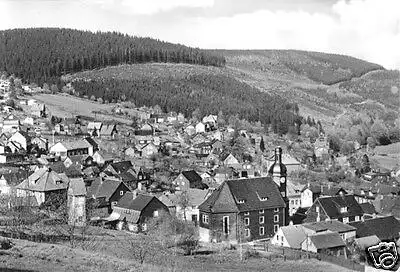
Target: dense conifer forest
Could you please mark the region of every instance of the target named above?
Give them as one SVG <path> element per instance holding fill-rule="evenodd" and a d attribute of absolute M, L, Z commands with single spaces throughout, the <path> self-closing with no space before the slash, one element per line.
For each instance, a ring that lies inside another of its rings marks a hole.
<path fill-rule="evenodd" d="M 222 66 L 226 63 L 224 57 L 214 53 L 181 45 L 164 42 L 155 39 L 136 37 L 114 32 L 92 32 L 69 29 L 51 28 L 33 28 L 31 29 L 16 29 L 0 31 L 0 69 L 16 76 L 27 82 L 33 82 L 41 85 L 45 83 L 60 83 L 60 76 L 64 74 L 93 69 L 124 63 L 128 64 L 154 62 L 186 63 L 215 66 Z"/>
<path fill-rule="evenodd" d="M 159 105 L 164 112 L 174 111 L 183 113 L 187 116 L 192 116 L 193 112 L 201 116 L 208 114 L 218 114 L 221 110 L 225 116 L 233 116 L 238 115 L 239 118 L 254 122 L 259 121 L 265 126 L 270 126 L 277 133 L 284 134 L 300 120 L 298 105 L 289 103 L 284 99 L 278 96 L 273 96 L 252 87 L 233 78 L 223 75 L 209 75 L 193 74 L 183 78 L 169 77 L 138 78 L 134 77 L 123 79 L 108 78 L 84 79 L 72 81 L 76 93 L 81 96 L 101 98 L 109 102 L 116 102 L 116 99 L 133 101 L 136 106 L 152 106 Z"/>

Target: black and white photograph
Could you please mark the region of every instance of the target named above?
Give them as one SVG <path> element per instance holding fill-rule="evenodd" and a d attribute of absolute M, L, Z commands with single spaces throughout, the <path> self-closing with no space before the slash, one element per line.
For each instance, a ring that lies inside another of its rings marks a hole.
<path fill-rule="evenodd" d="M 9 272 L 137 272 L 256 272 L 367 272 L 400 271 L 400 0 L 0 0 L 0 271 Z"/>

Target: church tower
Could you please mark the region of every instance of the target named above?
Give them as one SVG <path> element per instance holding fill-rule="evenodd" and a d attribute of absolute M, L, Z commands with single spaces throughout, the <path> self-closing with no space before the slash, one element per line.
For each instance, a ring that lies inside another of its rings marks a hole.
<path fill-rule="evenodd" d="M 287 195 L 287 170 L 286 166 L 282 163 L 282 148 L 279 146 L 275 148 L 275 161 L 271 166 L 268 172 L 269 176 L 271 176 L 273 180 L 278 186 L 279 190 L 284 201 L 286 206 L 284 212 L 284 221 L 283 225 L 288 225 L 289 223 L 289 201 Z"/>
<path fill-rule="evenodd" d="M 282 149 L 280 146 L 275 148 L 275 161 L 271 166 L 268 172 L 271 177 L 272 175 L 272 177 L 274 181 L 278 186 L 280 191 L 283 198 L 287 197 L 286 193 L 286 188 L 287 170 L 286 166 L 282 163 Z"/>

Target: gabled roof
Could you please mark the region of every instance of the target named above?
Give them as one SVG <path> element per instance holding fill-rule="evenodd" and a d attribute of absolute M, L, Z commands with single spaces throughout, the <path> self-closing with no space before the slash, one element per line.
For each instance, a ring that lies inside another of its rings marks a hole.
<path fill-rule="evenodd" d="M 97 177 L 92 183 L 91 186 L 87 188 L 87 196 L 90 197 L 100 198 L 105 197 L 107 201 L 115 192 L 122 182 L 118 179 L 110 177 L 105 178 L 101 177 Z"/>
<path fill-rule="evenodd" d="M 366 214 L 375 214 L 377 213 L 374 206 L 370 203 L 366 202 L 367 203 L 360 203 L 360 205 L 365 215 Z"/>
<path fill-rule="evenodd" d="M 101 127 L 100 134 L 101 136 L 106 135 L 111 136 L 114 130 L 116 130 L 116 125 L 109 124 L 111 125 L 104 125 Z"/>
<path fill-rule="evenodd" d="M 354 197 L 354 195 L 342 195 L 344 196 L 325 197 L 321 197 L 317 199 L 321 205 L 323 209 L 331 219 L 334 219 L 342 217 L 361 216 L 363 215 L 363 210 Z M 347 212 L 341 212 L 341 208 L 344 208 L 347 207 Z"/>
<path fill-rule="evenodd" d="M 229 207 L 232 211 L 236 210 L 241 212 L 248 211 L 267 209 L 285 207 L 285 203 L 277 186 L 271 177 L 262 177 L 260 178 L 229 180 L 225 181 L 217 190 L 212 193 L 208 199 L 199 206 L 199 209 L 210 211 L 218 212 L 218 209 L 213 209 L 214 204 L 218 201 L 221 191 L 225 189 L 229 191 L 233 200 L 234 207 Z"/>
<path fill-rule="evenodd" d="M 59 142 L 68 150 L 81 149 L 93 147 L 87 142 L 89 141 L 83 140 L 76 140 L 74 141 L 69 141 Z"/>
<path fill-rule="evenodd" d="M 126 160 L 128 161 L 124 161 L 112 163 L 110 165 L 117 173 L 121 173 L 126 171 L 133 167 L 131 161 Z"/>
<path fill-rule="evenodd" d="M 204 189 L 208 189 L 208 186 L 202 182 L 202 178 L 201 177 L 197 172 L 193 170 L 188 170 L 190 171 L 182 171 L 182 173 L 181 173 L 189 182 L 189 187 L 191 188 Z"/>
<path fill-rule="evenodd" d="M 291 248 L 295 248 L 297 249 L 301 248 L 301 244 L 306 238 L 306 234 L 303 229 L 304 228 L 300 225 L 291 225 L 287 226 L 282 226 L 281 229 L 286 239 L 286 240 Z"/>
<path fill-rule="evenodd" d="M 131 210 L 139 211 L 141 212 L 153 199 L 154 198 L 158 200 L 156 201 L 160 201 L 154 196 L 147 195 L 143 194 L 140 194 L 140 193 L 135 196 L 132 192 L 127 192 L 118 202 L 115 206 Z"/>
<path fill-rule="evenodd" d="M 58 190 L 67 189 L 69 181 L 68 177 L 64 174 L 59 174 L 51 170 L 51 168 L 44 167 L 39 169 L 31 175 L 28 178 L 15 187 L 18 189 L 34 191 L 45 192 Z"/>
<path fill-rule="evenodd" d="M 357 230 L 356 229 L 356 228 L 347 224 L 334 220 L 331 220 L 327 221 L 323 221 L 308 223 L 302 224 L 303 227 L 312 230 L 316 232 L 327 231 L 327 230 L 335 232 L 342 233 L 348 232 Z"/>
<path fill-rule="evenodd" d="M 88 142 L 92 147 L 96 148 L 98 147 L 98 143 L 91 137 L 86 137 L 84 140 Z"/>
<path fill-rule="evenodd" d="M 87 126 L 88 131 L 89 130 L 92 130 L 97 129 L 95 130 L 100 130 L 102 126 L 102 122 L 89 122 Z"/>
<path fill-rule="evenodd" d="M 400 229 L 400 223 L 395 217 L 391 216 L 385 217 L 380 217 L 358 222 L 353 222 L 349 224 L 357 228 L 356 233 L 357 238 L 375 235 L 381 240 L 390 240 L 399 237 Z"/>
<path fill-rule="evenodd" d="M 313 244 L 314 244 L 317 249 L 326 249 L 338 247 L 344 247 L 345 245 L 344 241 L 343 240 L 337 232 L 326 232 L 324 233 L 310 235 L 309 238 Z"/>

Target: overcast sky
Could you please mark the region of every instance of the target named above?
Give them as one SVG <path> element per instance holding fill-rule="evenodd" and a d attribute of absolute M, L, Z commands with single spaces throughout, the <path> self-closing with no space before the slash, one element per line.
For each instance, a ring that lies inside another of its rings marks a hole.
<path fill-rule="evenodd" d="M 193 0 L 0 0 L 0 29 L 27 27 L 64 27 L 87 30 L 113 30 L 133 35 L 146 36 L 177 43 L 204 48 L 249 49 L 300 49 L 347 54 L 380 64 L 388 68 L 400 69 L 400 0 Z"/>

